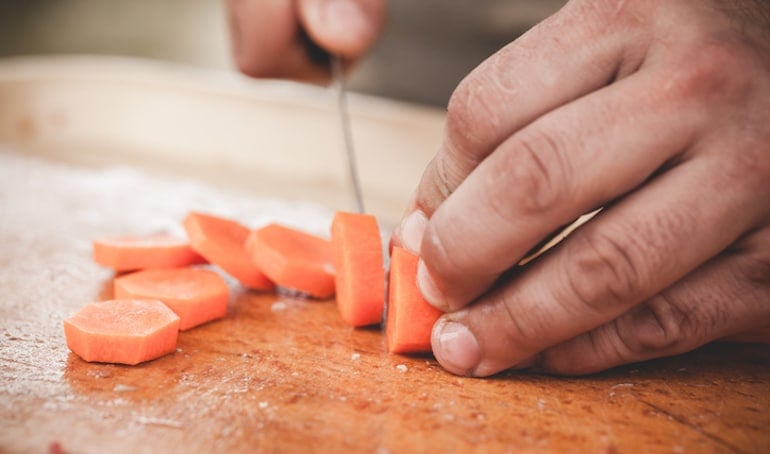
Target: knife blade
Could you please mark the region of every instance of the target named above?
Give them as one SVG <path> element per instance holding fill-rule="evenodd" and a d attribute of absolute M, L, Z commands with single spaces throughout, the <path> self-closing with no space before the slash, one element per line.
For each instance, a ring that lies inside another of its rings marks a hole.
<path fill-rule="evenodd" d="M 347 169 L 354 198 L 354 202 L 357 212 L 364 213 L 365 209 L 362 190 L 361 188 L 352 133 L 350 119 L 347 102 L 347 92 L 345 76 L 341 58 L 336 55 L 332 55 L 330 61 L 333 84 L 336 88 L 337 107 L 343 143 L 347 165 Z"/>
<path fill-rule="evenodd" d="M 308 57 L 312 63 L 321 67 L 330 69 L 332 80 L 332 87 L 336 91 L 337 109 L 347 168 L 347 172 L 352 190 L 354 206 L 357 212 L 364 213 L 365 209 L 363 198 L 363 193 L 361 188 L 347 103 L 347 89 L 342 58 L 338 55 L 333 55 L 315 43 L 307 32 L 301 28 L 298 37 L 304 48 Z"/>

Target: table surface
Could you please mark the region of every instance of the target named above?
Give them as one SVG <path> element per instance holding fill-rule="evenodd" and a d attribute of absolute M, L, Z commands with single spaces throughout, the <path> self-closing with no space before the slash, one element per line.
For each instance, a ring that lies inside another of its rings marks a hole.
<path fill-rule="evenodd" d="M 187 180 L 173 180 L 123 168 L 84 168 L 6 151 L 0 153 L 0 340 L 0 452 L 43 452 L 53 446 L 70 452 L 220 452 L 351 451 L 376 452 L 445 451 L 515 452 L 520 451 L 573 451 L 768 452 L 770 445 L 770 351 L 765 345 L 714 344 L 682 356 L 619 368 L 590 377 L 564 378 L 510 372 L 488 379 L 461 378 L 445 373 L 431 357 L 388 355 L 381 329 L 350 329 L 339 318 L 334 301 L 303 300 L 286 294 L 248 292 L 231 282 L 232 296 L 227 317 L 180 334 L 177 352 L 135 367 L 86 363 L 66 349 L 61 321 L 87 302 L 111 297 L 113 275 L 90 260 L 90 240 L 101 236 L 158 231 L 181 233 L 179 221 L 187 210 L 198 209 L 235 217 L 253 226 L 275 219 L 320 233 L 327 229 L 331 213 L 314 205 L 246 197 Z"/>

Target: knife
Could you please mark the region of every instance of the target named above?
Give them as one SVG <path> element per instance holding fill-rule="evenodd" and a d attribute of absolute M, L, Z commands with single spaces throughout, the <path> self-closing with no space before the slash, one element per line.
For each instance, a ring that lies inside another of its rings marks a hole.
<path fill-rule="evenodd" d="M 362 214 L 365 210 L 357 164 L 347 103 L 347 90 L 342 60 L 339 55 L 332 55 L 313 41 L 304 29 L 299 29 L 299 40 L 304 46 L 310 60 L 316 65 L 331 69 L 332 85 L 336 92 L 337 108 L 347 167 L 347 172 L 353 192 L 355 210 Z"/>
<path fill-rule="evenodd" d="M 347 93 L 346 84 L 341 57 L 334 55 L 331 59 L 331 68 L 333 84 L 336 88 L 337 106 L 345 153 L 348 173 L 354 196 L 355 205 L 357 212 L 364 213 L 365 209 L 358 171 L 349 115 L 347 103 Z"/>

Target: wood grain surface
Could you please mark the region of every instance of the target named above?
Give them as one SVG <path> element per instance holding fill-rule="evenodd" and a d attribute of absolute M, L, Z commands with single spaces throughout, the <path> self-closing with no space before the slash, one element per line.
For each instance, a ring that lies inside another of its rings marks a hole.
<path fill-rule="evenodd" d="M 588 377 L 562 378 L 509 372 L 489 379 L 458 378 L 443 371 L 432 358 L 388 355 L 380 329 L 354 330 L 342 324 L 333 301 L 300 300 L 287 294 L 248 293 L 234 283 L 227 317 L 181 334 L 177 352 L 136 367 L 86 363 L 66 349 L 61 321 L 89 301 L 110 298 L 113 273 L 92 263 L 90 241 L 98 237 L 161 232 L 184 235 L 180 220 L 192 209 L 234 218 L 253 227 L 276 221 L 327 235 L 333 207 L 344 206 L 349 201 L 332 97 L 322 90 L 273 82 L 260 83 L 143 62 L 81 58 L 0 61 L 0 452 L 277 452 L 770 452 L 770 349 L 765 345 L 714 344 L 683 356 L 624 367 Z M 442 112 L 351 95 L 354 132 L 369 209 L 387 224 L 398 217 L 424 166 L 441 140 Z"/>
<path fill-rule="evenodd" d="M 5 151 L 0 156 L 0 452 L 45 452 L 51 448 L 72 452 L 609 452 L 768 452 L 770 445 L 770 351 L 763 345 L 714 344 L 683 356 L 624 367 L 588 377 L 564 378 L 510 372 L 488 379 L 459 378 L 443 371 L 432 358 L 388 355 L 380 329 L 351 330 L 339 318 L 334 302 L 297 299 L 289 294 L 251 293 L 233 284 L 228 315 L 223 319 L 180 334 L 177 352 L 135 367 L 86 363 L 66 349 L 61 321 L 85 303 L 111 297 L 112 273 L 91 263 L 90 240 L 99 236 L 156 231 L 179 233 L 181 216 L 191 208 L 237 217 L 252 227 L 273 219 L 303 225 L 314 232 L 328 229 L 331 212 L 309 205 L 249 198 L 189 181 L 169 180 L 126 169 L 88 169 Z"/>

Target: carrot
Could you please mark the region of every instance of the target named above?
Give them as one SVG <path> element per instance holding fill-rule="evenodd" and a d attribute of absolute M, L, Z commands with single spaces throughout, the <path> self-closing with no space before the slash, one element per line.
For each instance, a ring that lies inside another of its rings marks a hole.
<path fill-rule="evenodd" d="M 180 320 L 178 316 L 159 300 L 143 300 L 119 299 L 88 304 L 63 322 L 66 341 L 70 350 L 88 362 L 103 362 L 133 365 L 160 357 L 175 350 L 177 341 Z"/>
<path fill-rule="evenodd" d="M 376 218 L 370 215 L 341 212 L 336 212 L 331 226 L 332 238 L 332 247 L 334 255 L 336 299 L 341 316 L 345 322 L 355 327 L 365 326 L 380 323 L 382 319 L 385 289 L 385 275 L 383 267 L 383 256 L 382 243 Z"/>
<path fill-rule="evenodd" d="M 416 280 L 418 257 L 404 249 L 399 247 L 394 247 L 391 256 L 389 284 L 389 294 L 386 333 L 388 350 L 393 353 L 422 352 L 431 352 L 431 331 L 434 324 L 443 313 L 425 301 L 417 285 Z"/>
<path fill-rule="evenodd" d="M 256 265 L 276 284 L 283 287 L 300 291 L 321 299 L 331 297 L 334 293 L 334 275 L 333 256 L 329 240 L 277 224 L 271 224 L 251 233 L 246 245 L 247 251 Z"/>
<path fill-rule="evenodd" d="M 259 290 L 271 290 L 275 286 L 253 262 L 246 251 L 245 244 L 250 232 L 248 228 L 234 221 L 205 214 L 192 212 L 188 214 L 183 223 L 191 243 L 193 250 L 235 278 L 246 287 Z"/>
<path fill-rule="evenodd" d="M 182 267 L 194 264 L 205 263 L 204 259 L 191 248 L 188 241 L 163 234 L 146 236 L 126 236 L 97 240 L 93 242 L 93 258 L 99 264 L 117 271 L 126 271 L 155 268 L 173 268 Z"/>
<path fill-rule="evenodd" d="M 137 272 L 119 277 L 114 280 L 114 293 L 116 298 L 138 298 L 157 299 L 164 303 L 180 317 L 179 330 L 186 330 L 212 320 L 226 316 L 229 294 L 229 290 L 223 278 L 213 271 L 199 268 L 176 268 L 178 269 L 146 270 Z"/>

